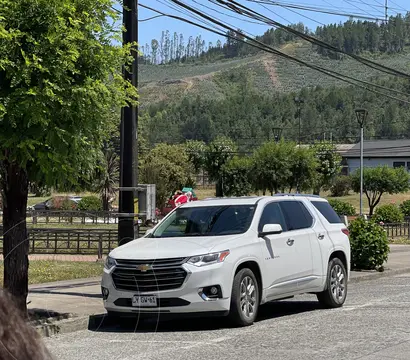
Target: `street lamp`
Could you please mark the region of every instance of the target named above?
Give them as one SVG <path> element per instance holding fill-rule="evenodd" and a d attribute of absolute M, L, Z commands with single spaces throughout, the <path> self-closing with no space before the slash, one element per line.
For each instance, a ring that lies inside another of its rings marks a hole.
<path fill-rule="evenodd" d="M 360 127 L 360 216 L 363 216 L 363 148 L 364 128 L 364 124 L 368 114 L 368 111 L 365 109 L 356 109 L 355 111 L 356 117 Z"/>
<path fill-rule="evenodd" d="M 295 97 L 294 100 L 298 107 L 299 126 L 298 144 L 300 145 L 301 139 L 301 104 L 305 103 L 303 98 Z"/>
<path fill-rule="evenodd" d="M 272 129 L 275 142 L 279 142 L 279 141 L 281 137 L 282 132 L 282 128 L 278 127 L 276 127 L 272 128 Z"/>

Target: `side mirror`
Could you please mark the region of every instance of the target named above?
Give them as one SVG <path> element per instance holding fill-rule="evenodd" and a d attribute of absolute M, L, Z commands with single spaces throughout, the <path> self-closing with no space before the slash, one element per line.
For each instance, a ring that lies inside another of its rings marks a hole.
<path fill-rule="evenodd" d="M 259 237 L 264 237 L 268 235 L 282 234 L 283 230 L 280 224 L 265 224 L 262 230 L 263 231 L 259 233 Z"/>

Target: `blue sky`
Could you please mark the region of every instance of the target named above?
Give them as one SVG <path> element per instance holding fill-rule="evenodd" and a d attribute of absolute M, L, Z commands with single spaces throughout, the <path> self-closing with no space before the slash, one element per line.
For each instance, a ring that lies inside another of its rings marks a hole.
<path fill-rule="evenodd" d="M 302 22 L 312 30 L 321 24 L 338 23 L 349 19 L 344 16 L 338 16 L 294 9 L 287 9 L 280 6 L 265 5 L 270 11 L 259 5 L 246 0 L 236 0 L 239 2 L 283 24 Z M 139 23 L 139 41 L 140 45 L 150 44 L 153 38 L 160 39 L 162 31 L 168 30 L 172 32 L 183 33 L 184 37 L 201 35 L 207 42 L 211 41 L 215 44 L 219 36 L 178 20 L 164 17 L 160 17 L 152 20 Z M 275 2 L 322 8 L 339 12 L 345 12 L 380 18 L 384 18 L 384 0 L 279 0 Z M 252 23 L 241 20 L 219 14 L 211 9 L 222 10 L 206 0 L 181 0 L 186 4 L 190 5 L 244 31 L 254 35 L 260 35 L 270 27 Z M 140 3 L 151 7 L 166 13 L 181 16 L 196 21 L 192 16 L 188 16 L 178 9 L 168 0 L 139 0 Z M 389 15 L 396 15 L 398 11 L 404 14 L 405 10 L 410 10 L 410 0 L 388 0 Z M 139 6 L 139 19 L 145 19 L 157 15 L 153 12 Z M 238 17 L 240 16 L 222 9 L 225 14 L 229 14 Z"/>

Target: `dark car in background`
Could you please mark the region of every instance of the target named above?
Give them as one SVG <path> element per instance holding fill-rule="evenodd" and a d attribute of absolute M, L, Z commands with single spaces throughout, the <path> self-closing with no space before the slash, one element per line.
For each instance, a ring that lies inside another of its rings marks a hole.
<path fill-rule="evenodd" d="M 61 204 L 65 201 L 69 200 L 68 201 L 72 210 L 77 210 L 78 204 L 82 197 L 78 196 L 56 196 L 44 201 L 39 203 L 33 206 L 29 207 L 30 210 L 40 211 L 53 210 L 61 210 Z"/>

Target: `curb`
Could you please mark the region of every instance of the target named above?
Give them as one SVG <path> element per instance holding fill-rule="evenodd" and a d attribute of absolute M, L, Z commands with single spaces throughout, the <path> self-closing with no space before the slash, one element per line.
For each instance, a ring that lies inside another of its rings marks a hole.
<path fill-rule="evenodd" d="M 84 316 L 82 317 L 72 318 L 35 326 L 35 330 L 43 337 L 50 337 L 59 334 L 64 334 L 84 330 L 88 329 L 89 320 L 89 316 Z"/>
<path fill-rule="evenodd" d="M 94 277 L 90 278 L 86 278 L 69 280 L 65 280 L 53 282 L 49 282 L 37 284 L 33 284 L 29 285 L 29 291 L 33 289 L 43 288 L 70 287 L 86 286 L 91 285 L 96 285 L 101 283 L 101 277 Z"/>
<path fill-rule="evenodd" d="M 379 272 L 369 273 L 365 275 L 349 279 L 349 283 L 359 283 L 363 281 L 367 281 L 374 280 L 385 277 L 389 277 L 406 273 L 410 273 L 410 267 L 405 267 L 407 268 L 395 269 L 387 269 L 383 272 Z"/>
<path fill-rule="evenodd" d="M 94 328 L 97 321 L 102 321 L 107 314 L 93 314 L 93 315 L 78 317 L 74 317 L 62 320 L 52 321 L 39 325 L 35 326 L 36 331 L 43 337 L 50 337 L 59 334 L 65 334 L 88 329 Z M 389 277 L 406 273 L 410 273 L 410 267 L 400 269 L 386 270 L 383 272 L 376 272 L 349 279 L 349 283 L 358 283 L 366 281 L 376 280 L 385 277 Z"/>

